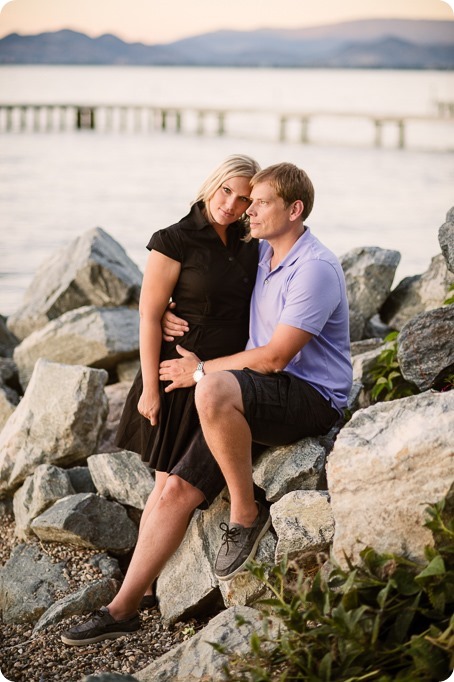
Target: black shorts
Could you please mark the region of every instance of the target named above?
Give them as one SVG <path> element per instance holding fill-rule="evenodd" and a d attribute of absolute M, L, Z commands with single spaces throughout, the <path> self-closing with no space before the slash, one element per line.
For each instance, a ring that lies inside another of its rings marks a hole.
<path fill-rule="evenodd" d="M 266 446 L 285 445 L 306 437 L 326 434 L 338 419 L 340 415 L 318 391 L 304 381 L 286 372 L 263 374 L 247 369 L 241 370 L 230 370 L 239 383 L 242 393 L 246 419 L 250 425 L 253 439 L 252 448 L 253 459 L 265 450 Z M 226 485 L 221 471 L 209 449 L 199 428 L 190 448 L 170 473 L 179 476 L 202 492 L 206 498 L 199 508 L 206 509 Z"/>
<path fill-rule="evenodd" d="M 240 385 L 246 419 L 251 429 L 253 441 L 270 446 L 289 444 L 304 437 L 322 435 L 326 434 L 341 416 L 318 391 L 305 381 L 285 371 L 276 372 L 271 374 L 263 374 L 246 368 L 242 370 L 229 370 L 235 377 Z"/>

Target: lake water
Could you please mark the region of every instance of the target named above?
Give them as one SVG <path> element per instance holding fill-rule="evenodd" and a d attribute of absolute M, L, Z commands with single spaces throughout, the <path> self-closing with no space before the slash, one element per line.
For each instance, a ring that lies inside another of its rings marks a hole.
<path fill-rule="evenodd" d="M 289 127 L 289 142 L 278 142 L 278 117 L 260 114 L 237 117 L 232 126 L 233 134 L 226 136 L 147 132 L 103 133 L 94 131 L 34 132 L 1 133 L 0 140 L 0 313 L 6 316 L 16 309 L 38 266 L 51 252 L 94 226 L 101 226 L 120 242 L 142 270 L 146 259 L 146 245 L 152 232 L 182 218 L 205 176 L 228 154 L 240 152 L 255 156 L 262 166 L 286 160 L 305 168 L 317 189 L 314 209 L 308 223 L 316 235 L 339 256 L 354 247 L 374 245 L 400 251 L 402 256 L 395 280 L 427 270 L 431 257 L 440 252 L 437 234 L 449 208 L 454 204 L 454 122 L 411 123 L 406 130 L 407 148 L 397 149 L 397 130 L 391 125 L 385 127 L 382 148 L 374 148 L 372 124 L 362 119 L 329 119 L 317 121 L 311 128 L 312 145 L 298 143 L 298 131 Z M 238 69 L 127 67 L 19 67 L 0 67 L 0 103 L 135 104 L 222 107 L 242 109 L 345 112 L 426 115 L 435 114 L 437 100 L 454 100 L 454 72 L 445 72 L 272 69 Z"/>

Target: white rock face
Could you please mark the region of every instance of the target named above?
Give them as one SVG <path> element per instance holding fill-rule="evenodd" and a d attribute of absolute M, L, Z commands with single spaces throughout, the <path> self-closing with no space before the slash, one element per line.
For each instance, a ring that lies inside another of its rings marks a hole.
<path fill-rule="evenodd" d="M 66 312 L 86 305 L 105 306 L 120 306 L 138 303 L 142 278 L 141 273 L 137 266 L 127 255 L 123 247 L 100 227 L 89 230 L 72 242 L 53 253 L 40 267 L 25 294 L 23 306 L 7 319 L 7 326 L 19 339 L 23 339 L 37 329 Z"/>
<path fill-rule="evenodd" d="M 290 559 L 303 559 L 307 555 L 313 555 L 319 552 L 327 550 L 332 541 L 334 533 L 334 520 L 327 491 L 305 491 L 299 490 L 287 494 L 276 503 L 271 506 L 272 523 L 278 537 L 275 556 L 276 563 L 278 563 L 286 556 Z"/>
<path fill-rule="evenodd" d="M 77 364 L 109 369 L 119 362 L 138 355 L 139 349 L 139 310 L 125 307 L 109 308 L 100 308 L 93 306 L 85 306 L 68 312 L 49 322 L 42 328 L 32 333 L 14 349 L 14 360 L 18 367 L 21 384 L 25 388 L 29 381 L 36 361 L 40 358 L 45 358 L 51 361 L 68 364 Z"/>
<path fill-rule="evenodd" d="M 63 466 L 81 463 L 96 450 L 108 409 L 104 386 L 107 379 L 107 371 L 85 367 L 65 365 L 39 360 L 25 394 L 17 408 L 8 420 L 0 434 L 0 496 L 14 491 L 41 464 L 52 464 Z"/>
<path fill-rule="evenodd" d="M 436 503 L 446 496 L 454 480 L 454 391 L 444 393 L 428 392 L 399 400 L 377 404 L 356 413 L 339 434 L 327 465 L 328 482 L 335 525 L 333 549 L 335 558 L 345 565 L 343 553 L 358 563 L 360 550 L 368 545 L 380 552 L 391 552 L 417 559 L 423 559 L 425 546 L 433 543 L 431 531 L 423 526 L 426 516 L 425 509 L 429 503 Z"/>
<path fill-rule="evenodd" d="M 89 470 L 97 491 L 106 498 L 110 498 L 122 504 L 143 510 L 147 500 L 154 486 L 154 481 L 150 468 L 143 463 L 137 453 L 122 450 L 121 452 L 105 454 L 98 454 L 90 456 L 87 461 Z"/>

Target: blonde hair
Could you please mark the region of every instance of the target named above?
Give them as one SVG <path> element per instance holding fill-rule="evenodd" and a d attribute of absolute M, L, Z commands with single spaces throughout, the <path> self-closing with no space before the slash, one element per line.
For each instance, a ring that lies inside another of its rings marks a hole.
<path fill-rule="evenodd" d="M 208 203 L 219 188 L 225 182 L 234 177 L 242 177 L 251 178 L 260 171 L 260 166 L 254 159 L 246 155 L 231 155 L 224 160 L 210 175 L 205 181 L 200 188 L 197 197 L 192 203 L 203 201 L 208 218 L 211 222 L 212 218 L 209 212 Z M 246 225 L 246 215 L 244 214 L 242 218 L 243 225 Z"/>

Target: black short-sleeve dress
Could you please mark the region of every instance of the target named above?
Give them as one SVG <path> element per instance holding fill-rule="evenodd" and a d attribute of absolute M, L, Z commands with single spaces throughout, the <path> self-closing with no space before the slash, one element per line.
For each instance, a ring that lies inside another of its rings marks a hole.
<path fill-rule="evenodd" d="M 227 231 L 227 245 L 224 244 L 202 213 L 200 204 L 194 204 L 189 214 L 178 223 L 154 233 L 147 247 L 158 251 L 181 263 L 181 272 L 172 296 L 177 305 L 175 312 L 189 323 L 190 331 L 173 342 L 162 342 L 161 359 L 180 357 L 175 349 L 176 343 L 194 352 L 203 360 L 239 352 L 245 348 L 248 336 L 250 298 L 255 281 L 258 261 L 258 241 L 253 239 L 246 243 L 242 238 L 245 232 L 239 223 L 232 224 Z M 168 393 L 164 392 L 165 383 L 161 383 L 161 409 L 159 423 L 155 428 L 138 412 L 137 407 L 142 390 L 142 376 L 139 370 L 125 403 L 116 438 L 116 444 L 121 447 L 139 453 L 152 469 L 177 474 L 202 491 L 208 505 L 225 485 L 222 476 L 203 439 L 194 400 L 194 388 L 178 389 Z"/>

